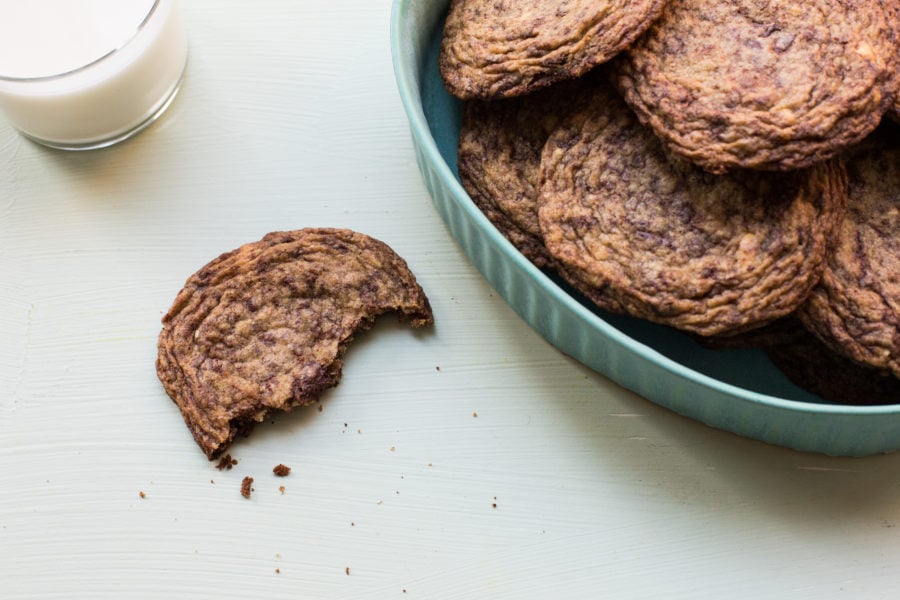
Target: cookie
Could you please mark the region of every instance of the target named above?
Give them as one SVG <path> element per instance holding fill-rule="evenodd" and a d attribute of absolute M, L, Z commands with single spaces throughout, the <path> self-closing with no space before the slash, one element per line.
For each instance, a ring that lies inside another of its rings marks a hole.
<path fill-rule="evenodd" d="M 798 313 L 805 326 L 833 350 L 857 362 L 900 375 L 900 127 L 886 121 L 883 127 L 845 156 L 850 184 L 847 215 L 838 233 L 835 250 L 829 258 L 822 279 Z"/>
<path fill-rule="evenodd" d="M 473 201 L 496 227 L 530 260 L 543 269 L 552 265 L 552 261 L 543 244 L 537 213 L 537 202 L 541 151 L 547 139 L 559 122 L 581 99 L 585 98 L 597 81 L 593 76 L 561 83 L 527 96 L 493 101 L 471 100 L 464 103 L 458 147 L 458 172 L 461 183 Z"/>
<path fill-rule="evenodd" d="M 546 0 L 542 2 L 514 2 L 510 0 L 452 0 L 443 30 L 439 58 L 439 70 L 446 89 L 461 99 L 511 97 L 532 92 L 558 81 L 576 77 L 607 61 L 634 41 L 660 13 L 665 0 Z"/>
<path fill-rule="evenodd" d="M 894 404 L 900 402 L 900 380 L 887 372 L 858 364 L 832 351 L 812 335 L 801 330 L 791 343 L 767 347 L 766 351 L 772 363 L 797 385 L 829 402 L 856 405 L 873 405 Z"/>
<path fill-rule="evenodd" d="M 669 0 L 662 15 L 634 45 L 615 60 L 616 84 L 643 123 L 651 127 L 675 151 L 715 174 L 738 167 L 768 170 L 799 170 L 835 156 L 873 131 L 893 100 L 892 79 L 898 63 L 898 36 L 900 32 L 890 18 L 894 0 L 811 0 L 800 4 L 794 0 Z"/>
<path fill-rule="evenodd" d="M 900 68 L 894 68 L 892 82 L 890 89 L 893 100 L 886 114 L 886 116 L 896 122 L 900 123 Z M 895 35 L 900 36 L 900 2 L 895 0 L 887 3 L 889 17 L 889 21 L 893 26 Z"/>
<path fill-rule="evenodd" d="M 553 257 L 594 287 L 614 296 L 628 314 L 704 336 L 733 334 L 767 324 L 794 311 L 817 282 L 823 269 L 829 239 L 841 220 L 846 199 L 846 178 L 839 161 L 829 161 L 807 170 L 784 173 L 745 171 L 716 176 L 669 152 L 652 132 L 641 125 L 619 96 L 602 86 L 587 107 L 570 115 L 549 138 L 542 153 L 539 216 L 544 242 Z"/>
<path fill-rule="evenodd" d="M 383 242 L 359 233 L 342 229 L 304 229 L 267 234 L 263 239 L 219 256 L 189 278 L 164 317 L 158 341 L 157 374 L 165 389 L 178 406 L 193 437 L 210 460 L 220 456 L 238 434 L 245 434 L 272 411 L 284 411 L 316 401 L 325 390 L 339 383 L 343 356 L 355 333 L 369 328 L 378 315 L 394 311 L 417 327 L 434 322 L 429 302 L 404 260 Z"/>

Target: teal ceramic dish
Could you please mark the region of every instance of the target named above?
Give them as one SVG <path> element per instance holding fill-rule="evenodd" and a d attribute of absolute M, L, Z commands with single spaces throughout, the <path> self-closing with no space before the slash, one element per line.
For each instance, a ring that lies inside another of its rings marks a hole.
<path fill-rule="evenodd" d="M 409 122 L 420 171 L 436 208 L 451 233 L 471 261 L 496 290 L 531 327 L 560 350 L 650 401 L 708 425 L 761 441 L 800 450 L 839 456 L 866 456 L 900 449 L 900 405 L 865 407 L 831 404 L 794 386 L 768 360 L 763 352 L 752 350 L 707 350 L 677 331 L 635 319 L 600 312 L 525 259 L 478 210 L 459 183 L 456 173 L 456 146 L 459 130 L 460 103 L 445 92 L 437 70 L 437 52 L 442 24 L 450 0 L 394 0 L 391 19 L 391 43 L 397 85 Z"/>

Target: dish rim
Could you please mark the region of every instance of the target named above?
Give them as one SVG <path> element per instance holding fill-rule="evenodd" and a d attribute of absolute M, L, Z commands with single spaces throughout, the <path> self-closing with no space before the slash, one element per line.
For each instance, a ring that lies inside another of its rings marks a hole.
<path fill-rule="evenodd" d="M 749 403 L 764 405 L 775 409 L 819 415 L 826 414 L 853 417 L 870 417 L 880 415 L 895 415 L 900 413 L 900 403 L 881 405 L 858 405 L 792 400 L 761 393 L 727 383 L 687 367 L 617 329 L 588 308 L 553 282 L 548 276 L 529 261 L 491 224 L 470 198 L 440 153 L 425 116 L 417 81 L 410 73 L 416 71 L 417 65 L 409 65 L 402 47 L 401 21 L 409 6 L 419 0 L 393 0 L 390 21 L 390 44 L 393 68 L 399 94 L 412 134 L 428 161 L 438 174 L 457 206 L 480 225 L 481 230 L 498 249 L 505 259 L 512 261 L 525 270 L 544 291 L 611 342 L 620 344 L 627 350 L 662 369 L 671 376 L 687 380 L 701 386 L 710 388 L 723 395 Z"/>

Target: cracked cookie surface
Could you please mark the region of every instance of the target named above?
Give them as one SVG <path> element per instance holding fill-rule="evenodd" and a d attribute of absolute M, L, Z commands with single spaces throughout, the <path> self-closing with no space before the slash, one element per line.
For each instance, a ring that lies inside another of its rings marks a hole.
<path fill-rule="evenodd" d="M 316 401 L 325 390 L 339 383 L 343 356 L 355 333 L 370 328 L 378 314 L 395 313 L 418 327 L 434 322 L 429 301 L 403 259 L 384 243 L 363 234 L 344 229 L 318 228 L 269 233 L 260 241 L 246 244 L 211 261 L 188 279 L 164 317 L 158 341 L 157 374 L 170 398 L 177 404 L 192 435 L 210 461 L 220 455 L 238 434 L 245 434 L 271 411 L 287 411 Z"/>
<path fill-rule="evenodd" d="M 846 176 L 839 161 L 830 161 L 807 170 L 788 173 L 745 171 L 716 176 L 669 152 L 650 130 L 642 126 L 617 94 L 601 86 L 590 104 L 570 115 L 549 138 L 542 155 L 539 218 L 545 244 L 554 257 L 590 285 L 614 296 L 626 313 L 701 335 L 725 335 L 755 328 L 791 313 L 806 297 L 821 275 L 830 240 L 842 217 L 846 198 Z"/>
<path fill-rule="evenodd" d="M 441 76 L 448 91 L 461 99 L 509 97 L 529 93 L 558 81 L 576 77 L 607 61 L 633 42 L 661 12 L 665 0 L 547 0 L 540 2 L 519 2 L 512 0 L 452 0 L 443 30 L 439 61 Z"/>
<path fill-rule="evenodd" d="M 892 0 L 811 0 L 800 4 L 794 0 L 670 0 L 662 14 L 641 39 L 614 61 L 617 86 L 644 123 L 654 130 L 675 151 L 714 173 L 736 168 L 787 170 L 803 168 L 834 156 L 872 132 L 893 100 L 892 80 L 898 64 L 898 29 L 892 18 L 897 12 Z"/>
<path fill-rule="evenodd" d="M 864 142 L 845 155 L 849 180 L 849 196 L 846 216 L 839 232 L 835 249 L 830 256 L 820 282 L 798 313 L 805 326 L 833 350 L 857 362 L 891 371 L 900 377 L 900 140 L 900 127 L 888 121 Z"/>
<path fill-rule="evenodd" d="M 472 100 L 464 103 L 458 149 L 458 173 L 462 184 L 473 201 L 496 227 L 530 260 L 542 268 L 551 266 L 553 262 L 546 250 L 541 236 L 537 207 L 541 153 L 546 140 L 562 118 L 586 97 L 598 82 L 594 76 L 560 83 L 527 96 L 492 101 Z"/>

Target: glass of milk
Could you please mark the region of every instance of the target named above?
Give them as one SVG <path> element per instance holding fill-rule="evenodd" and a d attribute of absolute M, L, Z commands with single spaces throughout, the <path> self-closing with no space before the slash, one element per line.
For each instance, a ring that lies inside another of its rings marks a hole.
<path fill-rule="evenodd" d="M 178 0 L 0 0 L 0 110 L 23 135 L 45 145 L 66 150 L 83 150 L 108 146 L 133 136 L 158 118 L 170 104 L 178 91 L 185 68 L 188 44 Z"/>

